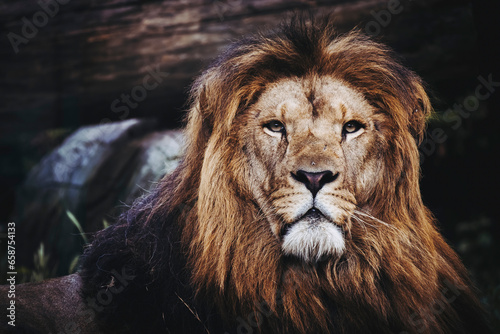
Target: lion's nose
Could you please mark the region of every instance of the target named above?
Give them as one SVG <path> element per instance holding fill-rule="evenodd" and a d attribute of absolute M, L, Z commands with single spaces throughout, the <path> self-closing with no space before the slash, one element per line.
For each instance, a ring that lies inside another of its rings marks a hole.
<path fill-rule="evenodd" d="M 294 174 L 293 172 L 292 175 L 297 181 L 304 183 L 307 189 L 312 193 L 313 197 L 316 196 L 317 192 L 326 184 L 334 181 L 338 177 L 338 173 L 334 174 L 329 170 L 318 172 L 307 172 L 303 170 L 299 170 Z"/>

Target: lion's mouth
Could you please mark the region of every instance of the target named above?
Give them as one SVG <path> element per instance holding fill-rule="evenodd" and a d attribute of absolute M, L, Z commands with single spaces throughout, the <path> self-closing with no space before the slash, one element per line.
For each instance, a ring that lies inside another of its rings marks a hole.
<path fill-rule="evenodd" d="M 281 230 L 282 248 L 284 255 L 289 256 L 296 257 L 310 263 L 317 262 L 329 256 L 338 256 L 342 254 L 345 248 L 344 236 L 340 227 L 338 226 L 321 211 L 317 207 L 312 207 L 302 216 L 294 222 L 289 224 L 285 224 Z"/>
<path fill-rule="evenodd" d="M 284 224 L 281 229 L 280 234 L 281 237 L 284 237 L 292 227 L 294 224 L 300 221 L 307 221 L 311 223 L 313 223 L 316 221 L 322 220 L 326 220 L 327 219 L 325 215 L 318 209 L 315 207 L 310 208 L 307 212 L 294 222 Z"/>
<path fill-rule="evenodd" d="M 300 219 L 305 219 L 316 220 L 322 218 L 326 218 L 320 210 L 315 207 L 313 207 L 304 214 Z"/>

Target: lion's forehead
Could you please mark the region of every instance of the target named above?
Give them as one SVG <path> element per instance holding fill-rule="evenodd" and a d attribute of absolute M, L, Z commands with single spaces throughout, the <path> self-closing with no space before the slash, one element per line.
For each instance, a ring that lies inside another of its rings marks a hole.
<path fill-rule="evenodd" d="M 343 123 L 347 119 L 359 117 L 368 119 L 374 110 L 361 93 L 341 80 L 327 76 L 321 77 L 288 78 L 279 80 L 268 87 L 263 93 L 257 103 L 258 109 L 270 115 L 276 116 L 287 122 L 299 121 L 302 122 L 307 119 L 321 119 L 331 124 L 338 123 Z"/>

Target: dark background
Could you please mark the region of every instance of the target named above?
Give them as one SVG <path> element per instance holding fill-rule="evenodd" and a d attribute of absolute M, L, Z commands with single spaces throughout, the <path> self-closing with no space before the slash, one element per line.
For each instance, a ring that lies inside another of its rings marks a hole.
<path fill-rule="evenodd" d="M 256 0 L 182 0 L 161 1 L 105 0 L 101 1 L 61 0 L 57 12 L 39 27 L 37 33 L 14 50 L 8 37 L 10 32 L 22 36 L 23 18 L 32 22 L 41 7 L 36 1 L 0 1 L 0 233 L 4 237 L 6 223 L 14 220 L 20 230 L 23 225 L 20 188 L 31 168 L 75 130 L 83 125 L 137 118 L 156 118 L 156 129 L 177 128 L 184 113 L 188 88 L 194 77 L 229 43 L 246 34 L 273 27 L 292 10 L 311 10 L 316 13 L 334 13 L 339 31 L 347 31 L 356 26 L 372 34 L 374 38 L 387 44 L 402 56 L 403 62 L 425 79 L 437 114 L 430 122 L 428 134 L 442 128 L 446 137 L 428 135 L 422 149 L 422 191 L 425 202 L 437 216 L 442 232 L 459 254 L 482 292 L 482 299 L 496 319 L 500 319 L 500 246 L 497 241 L 500 235 L 498 201 L 500 86 L 493 86 L 494 91 L 488 98 L 468 107 L 475 110 L 465 117 L 455 113 L 453 122 L 445 116 L 451 107 L 473 103 L 481 77 L 500 83 L 499 1 L 400 0 L 396 7 L 393 1 L 341 1 L 304 0 L 298 1 Z M 157 66 L 169 76 L 129 113 L 112 111 L 111 102 L 141 83 L 149 68 Z M 19 249 L 22 267 L 32 268 L 32 251 L 24 253 Z M 44 238 L 31 235 L 23 242 L 38 245 Z M 57 261 L 58 254 L 50 254 L 52 261 Z M 39 221 L 42 226 L 51 222 Z"/>

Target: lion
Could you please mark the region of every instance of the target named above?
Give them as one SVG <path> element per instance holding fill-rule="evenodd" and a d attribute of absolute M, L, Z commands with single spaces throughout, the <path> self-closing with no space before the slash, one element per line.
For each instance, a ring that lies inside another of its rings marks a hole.
<path fill-rule="evenodd" d="M 70 290 L 62 281 L 56 295 L 76 297 L 81 307 L 68 323 L 81 333 L 473 333 L 489 332 L 476 292 L 461 261 L 439 233 L 435 219 L 423 203 L 419 188 L 420 173 L 418 145 L 424 137 L 426 120 L 433 111 L 421 78 L 403 66 L 390 49 L 357 31 L 338 35 L 329 20 L 312 22 L 293 20 L 275 31 L 246 38 L 228 48 L 193 84 L 186 128 L 186 152 L 178 168 L 160 182 L 155 190 L 137 201 L 114 225 L 98 233 L 85 251 Z M 56 320 L 37 321 L 38 329 L 63 330 Z M 53 314 L 65 314 L 63 302 Z"/>

